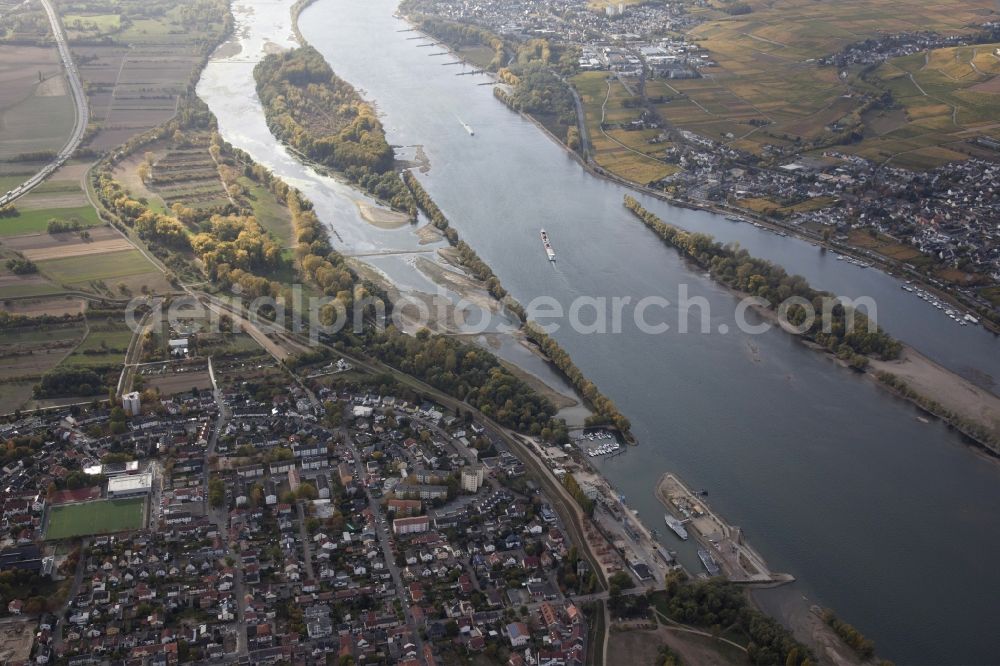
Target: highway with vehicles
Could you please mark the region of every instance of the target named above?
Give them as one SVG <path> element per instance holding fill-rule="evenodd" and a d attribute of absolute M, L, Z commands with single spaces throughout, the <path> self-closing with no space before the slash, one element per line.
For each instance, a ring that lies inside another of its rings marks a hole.
<path fill-rule="evenodd" d="M 0 206 L 8 204 L 27 193 L 43 182 L 72 156 L 83 139 L 89 117 L 86 98 L 82 83 L 72 57 L 67 39 L 58 16 L 49 0 L 40 0 L 48 16 L 73 97 L 75 108 L 75 123 L 72 133 L 67 142 L 52 161 L 20 185 L 0 196 Z"/>

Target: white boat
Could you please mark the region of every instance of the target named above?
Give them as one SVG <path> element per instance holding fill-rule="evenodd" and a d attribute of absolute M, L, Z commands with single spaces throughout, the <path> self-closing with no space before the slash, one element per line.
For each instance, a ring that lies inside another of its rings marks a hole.
<path fill-rule="evenodd" d="M 545 230 L 542 228 L 540 233 L 543 244 L 544 249 L 549 260 L 553 262 L 555 261 L 555 253 L 553 249 L 548 236 Z"/>
<path fill-rule="evenodd" d="M 664 519 L 667 526 L 681 539 L 686 541 L 689 537 L 689 536 L 683 524 L 683 522 L 666 513 Z"/>
<path fill-rule="evenodd" d="M 467 123 L 459 119 L 459 121 L 464 128 L 468 133 L 471 136 L 475 136 L 475 133 L 472 127 Z"/>

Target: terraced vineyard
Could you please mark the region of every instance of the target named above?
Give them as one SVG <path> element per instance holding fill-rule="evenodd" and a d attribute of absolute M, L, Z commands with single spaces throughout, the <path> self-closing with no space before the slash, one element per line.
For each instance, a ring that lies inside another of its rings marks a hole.
<path fill-rule="evenodd" d="M 219 175 L 218 168 L 208 152 L 202 147 L 170 149 L 164 156 L 153 163 L 147 183 L 148 188 L 162 198 L 168 208 L 177 203 L 193 208 L 205 209 L 226 206 L 230 201 Z"/>

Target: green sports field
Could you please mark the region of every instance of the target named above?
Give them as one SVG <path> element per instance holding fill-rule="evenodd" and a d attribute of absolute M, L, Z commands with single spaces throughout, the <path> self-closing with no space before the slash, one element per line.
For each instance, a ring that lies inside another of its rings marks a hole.
<path fill-rule="evenodd" d="M 115 499 L 57 506 L 50 509 L 45 538 L 51 540 L 140 529 L 143 525 L 145 514 L 145 496 L 135 498 Z"/>

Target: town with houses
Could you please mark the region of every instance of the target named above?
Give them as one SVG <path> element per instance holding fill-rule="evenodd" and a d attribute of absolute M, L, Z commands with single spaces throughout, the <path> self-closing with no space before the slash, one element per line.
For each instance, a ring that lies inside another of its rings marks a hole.
<path fill-rule="evenodd" d="M 124 394 L 112 409 L 95 403 L 14 416 L 0 428 L 5 443 L 0 542 L 0 656 L 6 664 L 163 664 L 189 663 L 304 664 L 352 663 L 447 664 L 485 653 L 494 664 L 568 666 L 586 664 L 592 600 L 608 597 L 597 581 L 614 580 L 619 589 L 644 590 L 677 566 L 666 551 L 643 551 L 634 528 L 627 537 L 605 507 L 606 527 L 589 527 L 586 539 L 602 553 L 600 561 L 588 561 L 570 535 L 580 533 L 541 478 L 557 481 L 573 470 L 583 471 L 584 445 L 553 448 L 525 440 L 547 467 L 532 471 L 492 428 L 407 391 L 391 396 L 351 378 L 350 364 L 342 360 L 299 372 L 325 379 L 304 384 L 276 367 L 265 368 L 264 379 L 239 380 L 246 362 L 229 360 L 231 375 L 218 365 L 219 386 L 167 395 L 149 389 Z M 198 358 L 179 358 L 162 365 L 177 375 L 202 368 Z M 579 439 L 587 446 L 597 440 L 609 451 L 611 434 L 590 432 Z M 611 493 L 588 485 L 589 498 Z"/>
<path fill-rule="evenodd" d="M 605 123 L 601 129 L 662 130 L 647 143 L 664 145 L 663 150 L 646 153 L 681 170 L 643 186 L 664 193 L 674 200 L 738 213 L 736 219 L 767 223 L 815 240 L 831 240 L 844 248 L 886 262 L 888 257 L 847 243 L 853 229 L 883 235 L 888 241 L 911 246 L 940 266 L 979 276 L 977 287 L 991 287 L 1000 282 L 1000 188 L 997 160 L 985 156 L 1000 155 L 1000 142 L 984 136 L 974 140 L 982 155 L 919 172 L 882 163 L 830 146 L 803 156 L 801 147 L 764 144 L 762 155 L 746 152 L 730 145 L 739 137 L 732 135 L 710 137 L 670 125 L 650 105 L 638 120 L 620 125 Z M 542 37 L 579 49 L 579 71 L 606 71 L 634 95 L 640 95 L 644 81 L 711 77 L 716 61 L 688 32 L 704 21 L 704 3 L 606 3 L 601 12 L 583 0 L 521 0 L 489 3 L 464 0 L 422 0 L 420 10 L 451 21 L 475 24 L 514 41 Z M 874 66 L 892 58 L 971 43 L 974 36 L 916 32 L 887 33 L 851 45 L 817 62 L 824 67 Z M 968 306 L 992 311 L 997 304 L 966 285 L 959 288 Z M 782 203 L 782 211 L 747 210 L 742 201 L 764 199 Z M 988 21 L 979 26 L 981 41 L 996 38 L 1000 23 Z M 830 136 L 849 135 L 849 128 L 834 123 L 826 128 Z M 927 267 L 899 266 L 898 270 L 926 276 Z M 804 212 L 787 212 L 806 202 L 821 202 Z M 930 282 L 943 286 L 935 277 Z"/>

